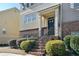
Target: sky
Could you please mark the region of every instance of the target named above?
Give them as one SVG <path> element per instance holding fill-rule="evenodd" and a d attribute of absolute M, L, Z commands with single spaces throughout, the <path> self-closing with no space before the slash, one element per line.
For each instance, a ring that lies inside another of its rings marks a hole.
<path fill-rule="evenodd" d="M 0 11 L 6 10 L 7 9 L 16 7 L 16 8 L 20 9 L 20 7 L 19 3 L 0 3 Z"/>

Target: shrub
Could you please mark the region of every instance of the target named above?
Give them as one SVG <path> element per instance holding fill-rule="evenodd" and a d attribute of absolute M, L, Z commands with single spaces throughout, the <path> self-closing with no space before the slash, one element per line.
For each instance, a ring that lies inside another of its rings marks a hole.
<path fill-rule="evenodd" d="M 36 41 L 34 40 L 30 40 L 31 42 L 31 48 L 34 48 L 35 44 L 36 46 Z"/>
<path fill-rule="evenodd" d="M 27 41 L 22 41 L 20 45 L 20 48 L 26 51 L 26 52 L 31 51 L 35 44 L 35 41 L 33 40 L 25 40 Z"/>
<path fill-rule="evenodd" d="M 28 39 L 21 39 L 16 41 L 18 48 L 20 48 L 20 45 L 22 41 L 26 41 Z"/>
<path fill-rule="evenodd" d="M 18 48 L 22 49 L 20 47 L 20 45 L 22 41 L 26 41 L 28 39 L 25 38 L 21 39 L 16 41 Z M 36 39 L 32 38 L 34 39 L 29 39 L 30 41 L 35 42 L 37 39 Z M 36 43 L 32 44 L 34 45 Z"/>
<path fill-rule="evenodd" d="M 70 44 L 70 40 L 72 36 L 70 35 L 68 35 L 64 37 L 64 41 L 66 49 L 71 49 Z"/>
<path fill-rule="evenodd" d="M 70 41 L 70 46 L 78 55 L 79 53 L 79 36 L 73 36 Z"/>
<path fill-rule="evenodd" d="M 9 42 L 9 46 L 12 48 L 16 48 L 14 49 L 18 48 L 16 42 L 16 40 L 10 40 Z"/>
<path fill-rule="evenodd" d="M 55 56 L 58 56 L 65 55 L 65 46 L 63 41 L 59 40 L 51 40 L 47 42 L 45 46 L 45 48 L 47 55 L 53 56 L 51 55 Z"/>

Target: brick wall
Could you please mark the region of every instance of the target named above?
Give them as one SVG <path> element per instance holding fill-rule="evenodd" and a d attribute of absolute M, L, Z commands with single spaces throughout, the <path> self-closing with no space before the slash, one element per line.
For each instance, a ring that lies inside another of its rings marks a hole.
<path fill-rule="evenodd" d="M 36 29 L 32 29 L 20 31 L 20 36 L 23 37 L 29 35 L 29 36 L 38 37 L 39 35 L 39 33 L 38 28 L 34 28 Z M 47 32 L 47 27 L 43 27 L 45 28 L 42 28 L 42 35 L 46 34 Z"/>
<path fill-rule="evenodd" d="M 71 21 L 73 22 L 69 22 L 63 23 L 63 29 L 62 27 L 63 31 L 63 38 L 66 34 L 67 35 L 71 34 L 71 32 L 75 32 L 79 31 L 79 21 Z"/>
<path fill-rule="evenodd" d="M 20 36 L 22 37 L 33 36 L 38 36 L 38 29 L 28 29 L 30 30 L 26 30 L 20 31 Z"/>

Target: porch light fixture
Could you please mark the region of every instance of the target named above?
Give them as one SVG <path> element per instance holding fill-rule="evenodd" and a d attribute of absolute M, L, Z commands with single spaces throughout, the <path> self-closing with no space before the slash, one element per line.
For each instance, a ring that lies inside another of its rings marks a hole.
<path fill-rule="evenodd" d="M 3 35 L 4 34 L 6 34 L 6 29 L 4 27 L 2 30 Z"/>

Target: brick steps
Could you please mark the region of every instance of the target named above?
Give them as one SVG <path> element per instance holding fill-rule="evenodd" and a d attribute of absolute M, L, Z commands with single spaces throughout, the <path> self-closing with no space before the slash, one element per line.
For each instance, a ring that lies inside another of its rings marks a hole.
<path fill-rule="evenodd" d="M 34 51 L 36 52 L 29 52 L 29 54 L 36 55 L 36 56 L 40 56 L 44 55 L 44 52 L 38 52 Z"/>
<path fill-rule="evenodd" d="M 31 53 L 32 52 L 44 52 L 46 50 L 44 49 L 32 49 Z"/>
<path fill-rule="evenodd" d="M 48 37 L 49 36 L 44 36 L 40 38 L 39 39 L 36 43 L 36 45 L 34 49 L 31 49 L 33 50 L 28 53 L 31 54 L 38 56 L 44 56 L 45 54 L 45 43 L 53 37 L 54 36 Z M 48 40 L 48 38 L 49 38 L 49 39 Z"/>
<path fill-rule="evenodd" d="M 39 41 L 41 40 L 37 41 L 37 43 L 45 43 L 45 41 Z"/>
<path fill-rule="evenodd" d="M 38 48 L 40 48 L 44 49 L 44 46 L 40 46 L 42 45 L 38 46 Z"/>
<path fill-rule="evenodd" d="M 29 53 L 34 55 L 41 56 L 45 56 L 45 45 L 47 41 L 55 39 L 59 39 L 60 38 L 53 35 L 47 36 L 49 35 L 42 35 L 44 36 L 40 37 L 36 43 L 36 44 L 35 48 L 31 51 Z"/>
<path fill-rule="evenodd" d="M 28 53 L 30 54 L 38 56 L 41 56 L 45 54 L 45 51 L 44 46 L 45 46 L 43 42 L 44 41 L 38 40 L 36 43 L 36 45 L 34 49 L 31 49 L 33 50 Z"/>
<path fill-rule="evenodd" d="M 35 45 L 38 47 L 39 46 L 45 46 L 45 44 L 41 43 L 39 43 Z"/>

